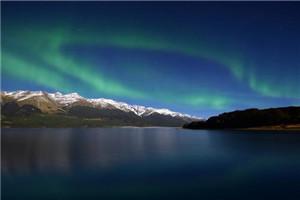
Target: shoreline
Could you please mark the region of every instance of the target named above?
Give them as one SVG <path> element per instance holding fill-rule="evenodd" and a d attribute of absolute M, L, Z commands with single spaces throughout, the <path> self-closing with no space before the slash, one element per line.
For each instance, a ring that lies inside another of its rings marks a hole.
<path fill-rule="evenodd" d="M 279 125 L 273 126 L 268 126 L 256 127 L 246 128 L 238 129 L 241 130 L 258 131 L 300 131 L 300 124 L 294 124 L 292 125 L 287 125 L 283 126 Z"/>
<path fill-rule="evenodd" d="M 183 126 L 183 129 L 192 130 L 221 130 L 228 131 L 226 130 L 239 131 L 289 131 L 293 132 L 295 131 L 299 131 L 300 134 L 300 124 L 292 124 L 290 125 L 283 125 L 265 126 L 256 127 L 242 128 L 184 128 Z"/>

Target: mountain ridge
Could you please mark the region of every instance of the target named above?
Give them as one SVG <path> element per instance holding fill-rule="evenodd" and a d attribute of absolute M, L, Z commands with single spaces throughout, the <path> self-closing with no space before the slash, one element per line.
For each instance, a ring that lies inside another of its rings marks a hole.
<path fill-rule="evenodd" d="M 287 106 L 289 107 L 284 107 L 261 109 L 253 108 L 242 110 L 238 110 L 230 112 L 226 112 L 218 115 L 217 116 L 213 116 L 204 121 L 195 121 L 185 124 L 182 128 L 193 129 L 237 129 L 270 130 L 275 130 L 273 129 L 282 130 L 300 130 L 300 106 Z"/>
<path fill-rule="evenodd" d="M 44 116 L 49 115 L 70 116 L 79 118 L 94 119 L 103 119 L 109 123 L 118 120 L 117 124 L 132 125 L 148 125 L 161 126 L 159 125 L 168 126 L 180 126 L 188 122 L 195 120 L 201 120 L 202 118 L 197 117 L 172 111 L 165 108 L 155 108 L 138 105 L 131 105 L 124 102 L 121 102 L 110 99 L 100 98 L 94 99 L 85 98 L 76 93 L 63 94 L 59 92 L 51 93 L 40 91 L 29 91 L 19 90 L 10 92 L 6 91 L 1 91 L 1 109 L 4 116 L 16 117 L 17 116 L 27 114 L 26 118 L 30 118 L 31 115 L 39 115 Z M 36 111 L 31 113 L 30 109 Z"/>

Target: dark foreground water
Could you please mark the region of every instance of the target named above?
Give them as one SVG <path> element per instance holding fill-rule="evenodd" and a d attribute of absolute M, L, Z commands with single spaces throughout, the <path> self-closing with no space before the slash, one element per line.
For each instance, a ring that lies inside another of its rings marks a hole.
<path fill-rule="evenodd" d="M 42 200 L 53 199 L 107 199 L 201 199 L 205 200 L 214 199 L 242 199 L 300 199 L 300 134 L 283 132 L 249 132 L 195 131 L 172 128 L 99 128 L 97 129 L 2 129 L 2 199 L 38 199 Z"/>

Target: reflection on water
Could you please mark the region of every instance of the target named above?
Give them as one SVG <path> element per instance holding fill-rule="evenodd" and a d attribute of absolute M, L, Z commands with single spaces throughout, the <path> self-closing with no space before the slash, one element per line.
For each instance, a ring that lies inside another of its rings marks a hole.
<path fill-rule="evenodd" d="M 183 154 L 185 150 L 191 150 L 193 146 L 201 151 L 195 153 L 202 157 L 211 151 L 209 147 L 209 138 L 207 134 L 204 134 L 197 143 L 193 142 L 193 134 L 188 139 L 179 134 L 174 134 L 174 128 L 149 128 L 145 129 L 135 128 L 130 129 L 126 128 L 120 129 L 116 127 L 111 129 L 5 129 L 3 136 L 3 148 L 4 150 L 2 159 L 3 165 L 3 170 L 5 174 L 32 172 L 53 171 L 69 172 L 74 168 L 82 168 L 95 169 L 111 167 L 123 163 L 148 159 L 153 159 L 164 156 L 172 159 L 172 154 L 177 156 Z M 181 145 L 189 147 L 187 149 L 181 149 Z M 184 139 L 184 143 L 182 143 L 181 139 Z"/>
<path fill-rule="evenodd" d="M 2 129 L 2 189 L 5 199 L 35 199 L 54 199 L 95 198 L 116 199 L 120 198 L 159 199 L 171 198 L 175 199 L 190 198 L 220 199 L 275 198 L 300 197 L 298 189 L 300 185 L 300 134 L 259 133 L 204 131 L 194 131 L 171 128 L 100 128 L 98 129 Z M 250 193 L 247 197 L 246 193 Z"/>

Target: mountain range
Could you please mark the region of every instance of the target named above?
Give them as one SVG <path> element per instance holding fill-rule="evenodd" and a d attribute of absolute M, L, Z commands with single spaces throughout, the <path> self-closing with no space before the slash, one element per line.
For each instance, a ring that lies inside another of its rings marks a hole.
<path fill-rule="evenodd" d="M 3 127 L 57 127 L 90 126 L 94 127 L 103 126 L 181 126 L 186 123 L 196 120 L 199 120 L 200 118 L 189 115 L 176 112 L 163 108 L 159 109 L 137 105 L 130 105 L 126 103 L 104 98 L 92 99 L 85 98 L 76 93 L 64 94 L 58 92 L 54 93 L 50 93 L 42 91 L 15 91 L 11 92 L 1 91 L 1 123 Z"/>
<path fill-rule="evenodd" d="M 288 107 L 284 107 L 263 109 L 259 109 L 255 108 L 230 112 L 223 113 L 217 116 L 213 116 L 206 120 L 196 121 L 189 123 L 185 124 L 182 128 L 195 129 L 236 129 L 259 130 L 291 130 L 300 131 L 300 106 L 290 106 Z"/>

